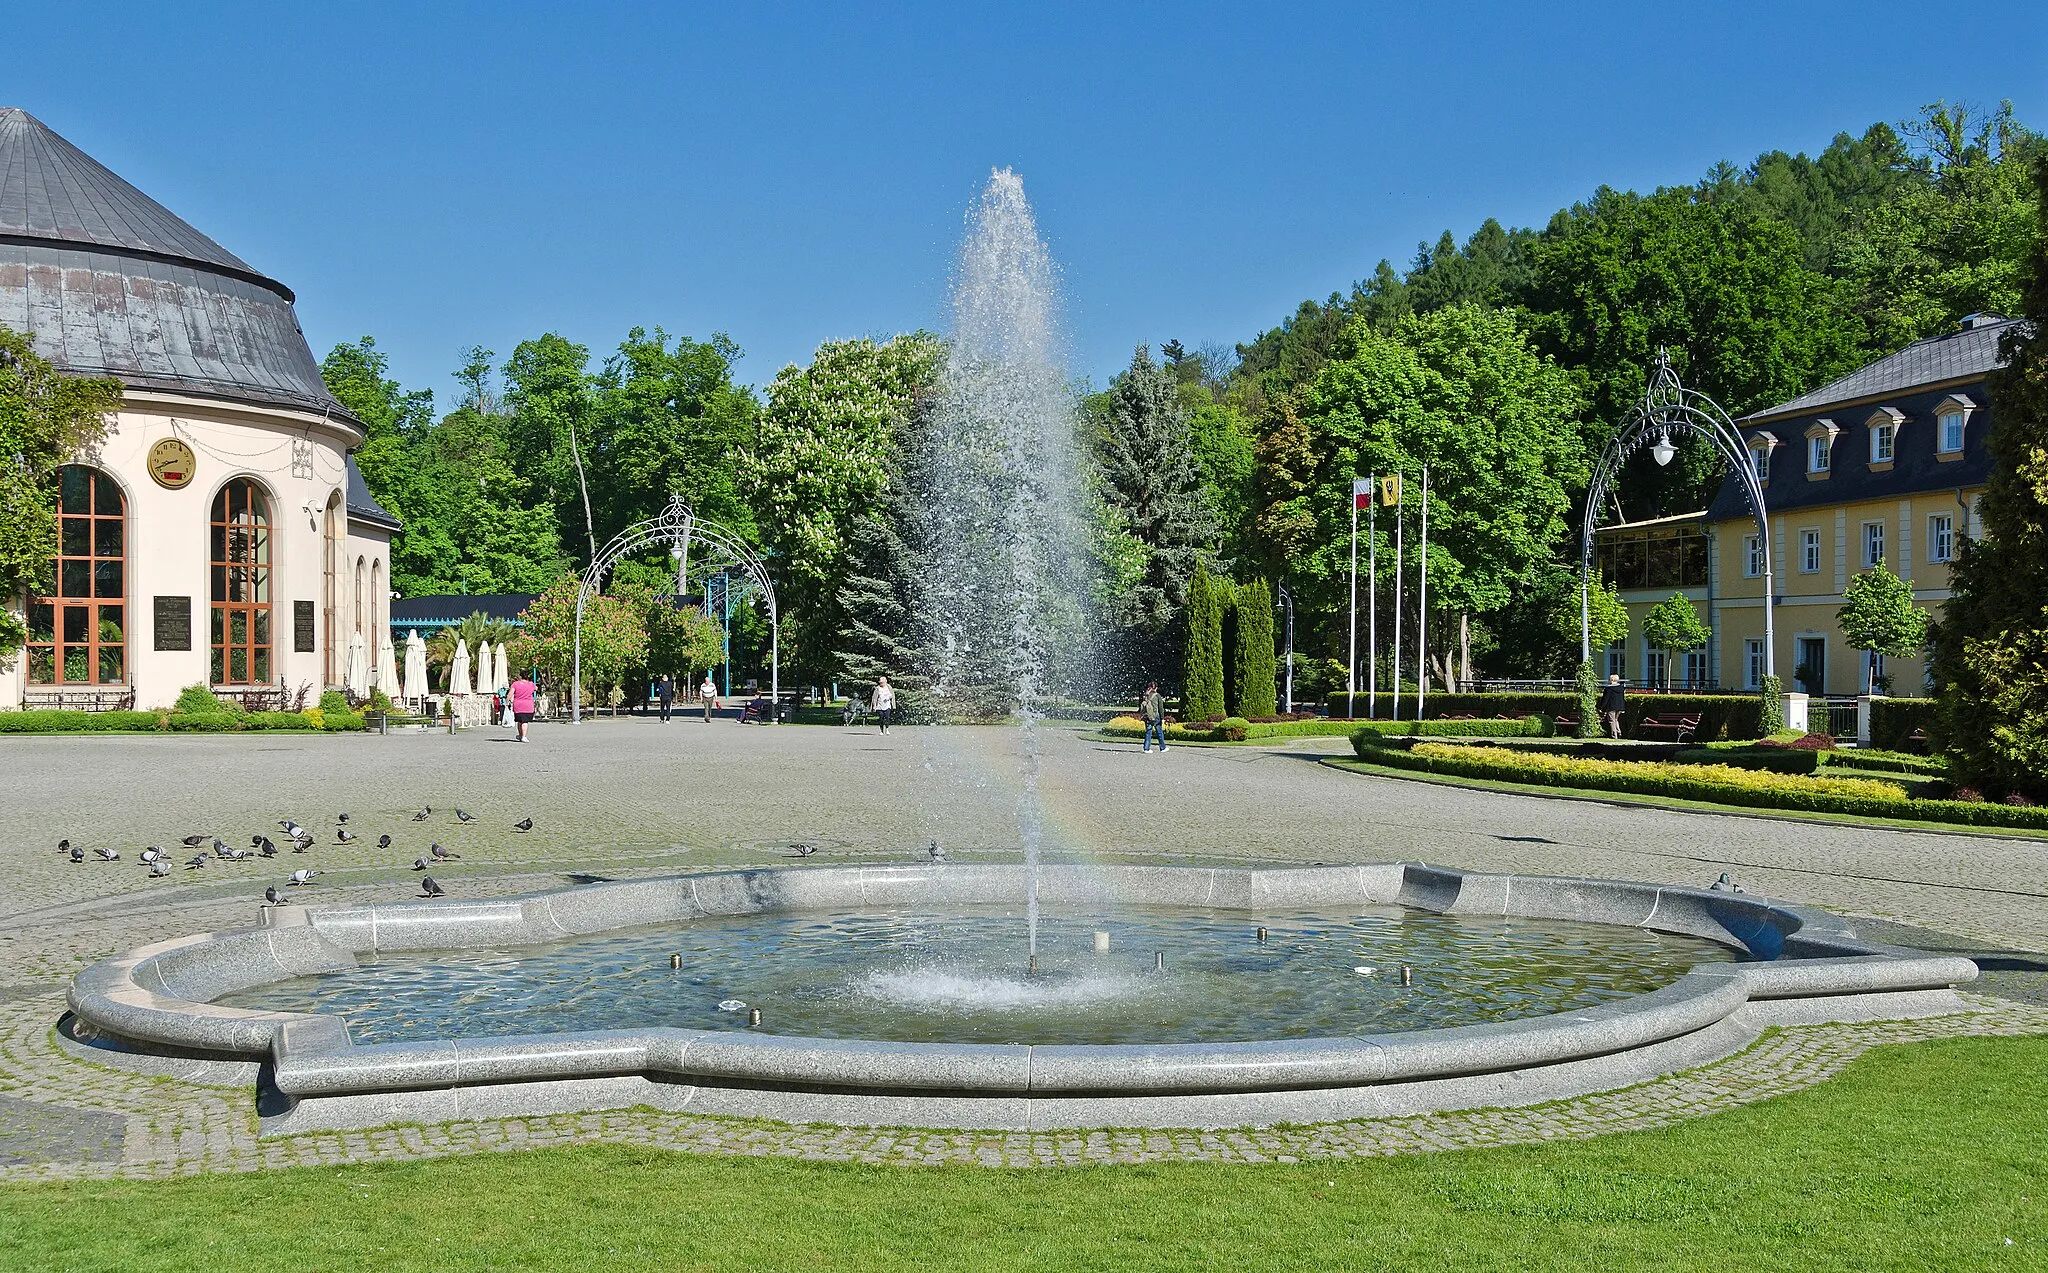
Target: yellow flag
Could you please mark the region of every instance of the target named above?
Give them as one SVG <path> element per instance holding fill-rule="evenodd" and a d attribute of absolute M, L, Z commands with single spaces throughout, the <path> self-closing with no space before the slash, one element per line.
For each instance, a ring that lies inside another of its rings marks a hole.
<path fill-rule="evenodd" d="M 1402 485 L 1400 473 L 1383 476 L 1380 480 L 1382 506 L 1397 507 L 1401 502 Z"/>

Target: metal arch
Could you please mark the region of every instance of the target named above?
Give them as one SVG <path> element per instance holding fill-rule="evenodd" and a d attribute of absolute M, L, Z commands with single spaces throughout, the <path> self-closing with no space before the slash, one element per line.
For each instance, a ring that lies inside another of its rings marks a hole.
<path fill-rule="evenodd" d="M 1667 350 L 1660 347 L 1643 400 L 1602 453 L 1589 487 L 1581 540 L 1581 617 L 1582 661 L 1590 663 L 1590 578 L 1594 535 L 1607 494 L 1624 463 L 1654 437 L 1666 439 L 1675 432 L 1688 431 L 1706 438 L 1729 467 L 1741 475 L 1742 487 L 1753 511 L 1763 557 L 1765 676 L 1775 678 L 1774 586 L 1772 548 L 1766 502 L 1744 439 L 1724 410 L 1709 396 L 1684 387 L 1670 364 Z"/>
<path fill-rule="evenodd" d="M 576 605 L 573 644 L 574 650 L 571 688 L 572 722 L 580 723 L 581 633 L 587 602 L 621 560 L 638 551 L 662 542 L 673 546 L 682 560 L 678 575 L 686 578 L 692 542 L 701 543 L 751 576 L 765 602 L 771 626 L 771 694 L 779 699 L 779 610 L 775 592 L 763 561 L 745 541 L 721 525 L 698 517 L 679 493 L 674 495 L 659 514 L 624 529 L 599 551 L 581 580 Z"/>

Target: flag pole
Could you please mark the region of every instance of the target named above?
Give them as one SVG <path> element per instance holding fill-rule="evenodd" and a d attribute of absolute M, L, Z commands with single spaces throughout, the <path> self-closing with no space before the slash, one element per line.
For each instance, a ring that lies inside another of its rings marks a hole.
<path fill-rule="evenodd" d="M 1403 617 L 1402 611 L 1403 593 L 1403 527 L 1404 523 L 1401 484 L 1401 474 L 1393 474 L 1395 497 L 1394 503 L 1395 525 L 1395 599 L 1392 680 L 1393 703 L 1392 720 L 1401 720 L 1401 698 L 1400 671 Z"/>
<path fill-rule="evenodd" d="M 1368 503 L 1368 545 L 1369 567 L 1368 610 L 1368 719 L 1376 719 L 1377 649 L 1376 626 L 1377 613 L 1376 598 L 1376 511 L 1378 497 L 1376 488 Z M 1378 475 L 1374 474 L 1370 480 L 1375 488 L 1378 482 Z"/>
<path fill-rule="evenodd" d="M 1423 720 L 1428 671 L 1426 657 L 1426 650 L 1428 546 L 1429 472 L 1426 463 L 1422 470 L 1421 515 L 1421 575 L 1418 608 L 1418 693 L 1416 703 L 1416 720 Z"/>

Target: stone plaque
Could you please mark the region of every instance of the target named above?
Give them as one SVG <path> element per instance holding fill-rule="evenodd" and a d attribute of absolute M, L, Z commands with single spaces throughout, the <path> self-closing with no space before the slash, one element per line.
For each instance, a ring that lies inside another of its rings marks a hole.
<path fill-rule="evenodd" d="M 154 648 L 158 651 L 188 651 L 192 648 L 191 623 L 191 596 L 154 596 Z"/>
<path fill-rule="evenodd" d="M 294 626 L 294 653 L 315 653 L 315 609 L 313 601 L 299 600 L 293 602 Z"/>

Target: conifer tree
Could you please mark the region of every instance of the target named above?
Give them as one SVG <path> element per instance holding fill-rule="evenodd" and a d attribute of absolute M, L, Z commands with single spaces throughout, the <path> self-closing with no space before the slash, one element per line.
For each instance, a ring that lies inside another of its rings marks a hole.
<path fill-rule="evenodd" d="M 1222 714 L 1225 710 L 1223 684 L 1222 608 L 1216 593 L 1216 584 L 1204 566 L 1198 563 L 1188 584 L 1185 610 L 1186 628 L 1182 712 L 1185 719 L 1197 721 Z"/>
<path fill-rule="evenodd" d="M 1982 537 L 1965 538 L 1951 577 L 1952 593 L 1937 623 L 1932 670 L 1938 702 L 1937 738 L 1948 755 L 1952 780 L 1993 794 L 2048 801 L 2048 235 L 2037 233 L 2031 261 L 2022 323 L 2003 336 L 2003 366 L 1989 377 L 1991 419 L 1985 441 L 1992 468 L 1978 506 Z M 2048 227 L 2048 154 L 2034 163 L 2042 226 Z"/>
<path fill-rule="evenodd" d="M 900 446 L 888 471 L 892 475 L 878 503 L 855 519 L 847 538 L 845 576 L 838 589 L 836 601 L 843 617 L 836 656 L 842 674 L 866 691 L 882 676 L 888 676 L 896 692 L 898 718 L 910 724 L 934 719 L 938 713 L 931 695 L 932 654 L 927 617 L 930 612 L 924 515 L 904 476 L 911 470 L 903 452 Z M 918 429 L 915 416 L 906 433 Z"/>
<path fill-rule="evenodd" d="M 1237 608 L 1237 643 L 1234 655 L 1239 699 L 1234 714 L 1248 718 L 1268 717 L 1277 714 L 1276 665 L 1272 595 L 1265 580 L 1257 579 L 1239 589 Z"/>

